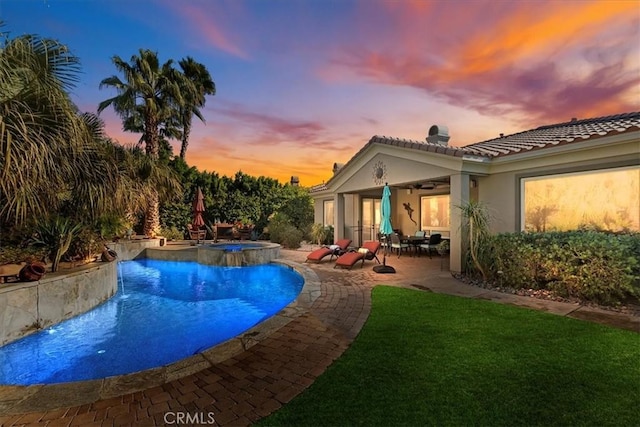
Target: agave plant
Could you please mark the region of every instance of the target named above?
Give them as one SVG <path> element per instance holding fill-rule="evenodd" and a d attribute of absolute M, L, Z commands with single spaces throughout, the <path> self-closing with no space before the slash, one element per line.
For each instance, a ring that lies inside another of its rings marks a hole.
<path fill-rule="evenodd" d="M 67 252 L 74 238 L 81 230 L 81 224 L 74 224 L 69 219 L 55 216 L 41 221 L 37 224 L 36 229 L 37 236 L 34 240 L 34 244 L 43 246 L 47 248 L 49 252 L 49 257 L 52 262 L 52 272 L 57 271 L 61 257 Z"/>

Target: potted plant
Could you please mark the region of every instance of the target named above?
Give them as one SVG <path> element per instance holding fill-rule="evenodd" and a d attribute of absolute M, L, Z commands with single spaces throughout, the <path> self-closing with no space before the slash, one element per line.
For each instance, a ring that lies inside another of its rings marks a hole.
<path fill-rule="evenodd" d="M 449 254 L 450 250 L 450 241 L 448 240 L 442 240 L 440 244 L 437 245 L 436 249 L 439 254 L 439 255 L 443 256 Z"/>

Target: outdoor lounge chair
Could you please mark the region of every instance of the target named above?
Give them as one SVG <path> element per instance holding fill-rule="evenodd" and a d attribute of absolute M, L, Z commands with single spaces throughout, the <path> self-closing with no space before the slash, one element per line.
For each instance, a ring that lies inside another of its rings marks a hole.
<path fill-rule="evenodd" d="M 358 250 L 347 252 L 337 258 L 334 268 L 339 267 L 351 269 L 355 263 L 361 260 L 361 269 L 365 260 L 371 260 L 375 259 L 378 264 L 380 263 L 377 253 L 381 246 L 380 241 L 365 241 Z"/>
<path fill-rule="evenodd" d="M 313 262 L 321 262 L 323 258 L 329 255 L 331 256 L 330 260 L 332 260 L 334 256 L 337 257 L 346 252 L 347 248 L 351 243 L 351 239 L 340 239 L 333 245 L 328 246 L 324 246 L 316 250 L 311 252 L 307 257 L 306 261 Z"/>

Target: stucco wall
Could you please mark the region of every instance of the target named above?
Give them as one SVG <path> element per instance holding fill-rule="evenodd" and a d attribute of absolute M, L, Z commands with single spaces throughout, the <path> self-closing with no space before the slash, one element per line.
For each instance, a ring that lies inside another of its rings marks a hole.
<path fill-rule="evenodd" d="M 67 274 L 55 273 L 50 273 L 41 280 L 34 282 L 21 282 L 5 285 L 0 288 L 0 346 L 34 332 L 40 328 L 44 328 L 87 311 L 114 295 L 117 290 L 117 262 L 110 263 L 94 263 Z"/>
<path fill-rule="evenodd" d="M 324 201 L 327 200 L 332 200 L 332 198 L 326 197 L 328 198 L 316 199 L 314 201 L 314 223 L 323 224 L 324 222 L 323 214 L 324 206 Z"/>
<path fill-rule="evenodd" d="M 516 213 L 516 194 L 517 179 L 514 172 L 510 172 L 478 178 L 478 196 L 480 201 L 486 204 L 490 211 L 492 218 L 491 224 L 492 232 L 512 232 L 517 230 Z"/>

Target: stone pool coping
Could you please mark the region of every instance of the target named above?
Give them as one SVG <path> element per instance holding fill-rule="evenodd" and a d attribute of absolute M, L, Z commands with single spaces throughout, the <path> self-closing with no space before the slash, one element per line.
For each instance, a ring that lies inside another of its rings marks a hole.
<path fill-rule="evenodd" d="M 238 336 L 195 355 L 168 365 L 134 373 L 94 380 L 52 384 L 45 384 L 25 386 L 0 385 L 0 413 L 4 414 L 51 410 L 62 407 L 77 406 L 130 393 L 140 391 L 191 375 L 237 355 L 252 347 L 296 318 L 307 312 L 313 303 L 321 295 L 321 282 L 316 273 L 310 268 L 299 263 L 276 258 L 273 262 L 293 269 L 303 276 L 304 282 L 303 288 L 296 299 L 275 315 L 255 326 Z"/>

